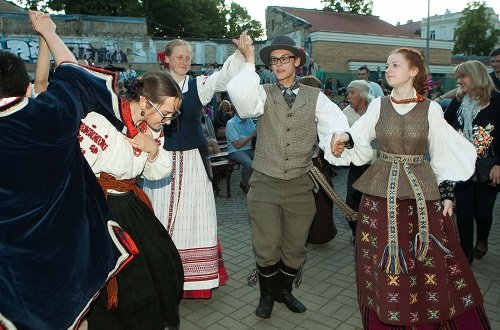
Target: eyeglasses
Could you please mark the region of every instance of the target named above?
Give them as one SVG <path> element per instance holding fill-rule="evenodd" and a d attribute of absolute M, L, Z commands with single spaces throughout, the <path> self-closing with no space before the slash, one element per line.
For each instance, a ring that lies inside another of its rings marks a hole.
<path fill-rule="evenodd" d="M 148 102 L 158 113 L 161 117 L 161 123 L 165 123 L 170 120 L 174 120 L 174 119 L 178 118 L 181 113 L 180 110 L 178 110 L 174 112 L 170 112 L 169 115 L 164 115 L 151 101 L 147 100 L 147 104 Z"/>
<path fill-rule="evenodd" d="M 292 58 L 297 58 L 297 56 L 294 56 L 284 55 L 278 58 L 276 57 L 271 57 L 269 60 L 270 65 L 277 65 L 279 61 L 281 64 L 285 64 L 289 63 Z"/>

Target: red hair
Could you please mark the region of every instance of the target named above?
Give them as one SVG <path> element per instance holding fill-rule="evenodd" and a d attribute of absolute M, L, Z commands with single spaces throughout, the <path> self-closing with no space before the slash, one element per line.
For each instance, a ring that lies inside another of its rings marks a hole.
<path fill-rule="evenodd" d="M 413 81 L 413 86 L 417 92 L 422 95 L 425 95 L 427 91 L 427 84 L 429 77 L 425 64 L 424 58 L 420 51 L 412 48 L 407 48 L 403 47 L 395 50 L 390 53 L 390 55 L 397 53 L 402 54 L 408 62 L 410 68 L 417 68 L 418 72 Z"/>

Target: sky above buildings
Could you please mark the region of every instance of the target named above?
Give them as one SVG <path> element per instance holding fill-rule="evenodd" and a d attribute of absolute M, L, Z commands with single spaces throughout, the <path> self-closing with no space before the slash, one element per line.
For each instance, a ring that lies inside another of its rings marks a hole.
<path fill-rule="evenodd" d="M 427 8 L 428 0 L 373 0 L 373 15 L 378 16 L 383 20 L 395 25 L 399 22 L 404 25 L 408 20 L 419 21 L 427 17 Z M 265 26 L 265 10 L 267 6 L 283 6 L 300 8 L 321 9 L 324 7 L 320 0 L 225 0 L 228 5 L 232 2 L 235 2 L 246 8 L 252 18 L 261 21 L 263 26 Z M 452 12 L 460 12 L 465 8 L 469 0 L 430 0 L 430 15 L 441 15 L 445 13 L 448 8 Z M 500 0 L 485 0 L 486 5 L 494 9 L 497 14 L 500 14 Z"/>

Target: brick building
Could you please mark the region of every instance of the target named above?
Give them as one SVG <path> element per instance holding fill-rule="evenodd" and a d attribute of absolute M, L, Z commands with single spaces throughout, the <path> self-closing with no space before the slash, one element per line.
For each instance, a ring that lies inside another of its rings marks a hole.
<path fill-rule="evenodd" d="M 385 68 L 385 62 L 390 51 L 398 47 L 412 47 L 420 50 L 425 54 L 426 40 L 411 32 L 381 20 L 377 17 L 347 13 L 332 12 L 312 9 L 305 9 L 285 7 L 269 6 L 266 10 L 266 28 L 268 39 L 280 34 L 288 35 L 305 48 L 313 59 L 325 72 L 343 74 L 346 82 L 352 79 L 360 66 L 365 65 L 374 73 L 373 79 L 379 77 Z M 429 49 L 430 71 L 434 78 L 441 78 L 453 72 L 453 66 L 451 62 L 451 52 L 454 42 L 437 40 L 431 40 Z"/>

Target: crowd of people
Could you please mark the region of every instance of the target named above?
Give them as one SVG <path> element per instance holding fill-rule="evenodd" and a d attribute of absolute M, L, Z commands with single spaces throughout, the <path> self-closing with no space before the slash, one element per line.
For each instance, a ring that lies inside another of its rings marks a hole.
<path fill-rule="evenodd" d="M 30 10 L 29 20 L 41 39 L 34 83 L 32 87 L 23 60 L 12 54 L 0 51 L 0 154 L 3 168 L 0 189 L 0 329 L 176 329 L 180 328 L 179 304 L 181 299 L 206 299 L 229 279 L 218 234 L 211 157 L 219 153 L 221 143 L 227 144 L 227 157 L 239 164 L 250 222 L 260 296 L 255 312 L 257 317 L 270 319 L 275 303 L 282 303 L 293 313 L 304 313 L 308 308 L 292 294 L 293 284 L 299 282 L 309 243 L 320 244 L 335 238 L 332 200 L 318 188 L 332 191 L 330 166 L 349 166 L 346 202 L 356 216 L 348 218 L 355 254 L 358 300 L 364 329 L 410 328 L 491 329 L 470 264 L 486 255 L 494 205 L 500 183 L 500 142 L 497 128 L 500 123 L 500 48 L 491 53 L 492 74 L 480 61 L 467 61 L 455 67 L 458 88 L 436 99 L 452 98 L 445 108 L 430 99 L 428 75 L 421 52 L 411 48 L 397 48 L 388 55 L 384 79 L 387 89 L 371 81 L 368 67 L 359 67 L 358 78 L 344 87 L 325 79 L 322 69 L 289 36 L 277 36 L 257 54 L 267 67 L 256 71 L 254 45 L 246 31 L 233 41 L 237 49 L 222 65 L 207 69 L 205 75 L 191 76 L 191 46 L 179 38 L 168 43 L 163 54 L 168 70 L 137 75 L 131 66 L 122 73 L 78 63 L 72 52 L 62 42 L 49 15 Z M 346 104 L 338 105 L 328 96 L 334 88 L 345 94 Z M 57 68 L 50 73 L 51 55 Z"/>

